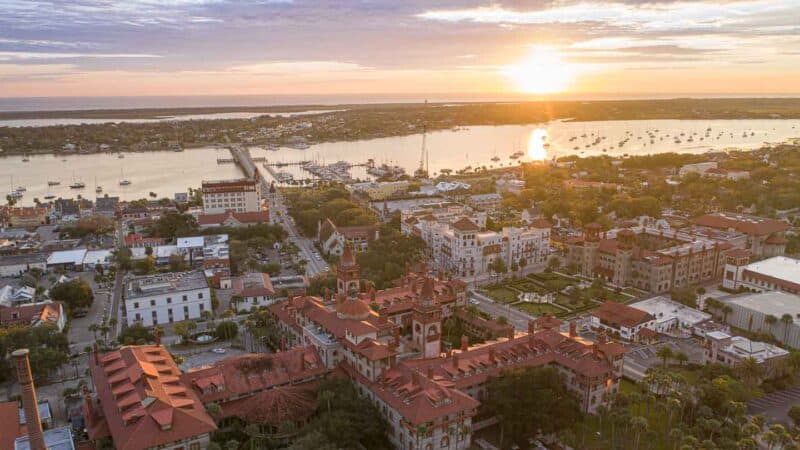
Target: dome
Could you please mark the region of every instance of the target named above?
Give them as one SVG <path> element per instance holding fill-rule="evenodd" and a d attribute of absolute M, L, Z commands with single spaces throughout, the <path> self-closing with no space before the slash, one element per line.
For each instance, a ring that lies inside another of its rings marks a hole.
<path fill-rule="evenodd" d="M 337 317 L 341 319 L 364 320 L 368 318 L 370 314 L 370 307 L 363 301 L 357 298 L 350 298 L 339 302 L 336 306 Z"/>

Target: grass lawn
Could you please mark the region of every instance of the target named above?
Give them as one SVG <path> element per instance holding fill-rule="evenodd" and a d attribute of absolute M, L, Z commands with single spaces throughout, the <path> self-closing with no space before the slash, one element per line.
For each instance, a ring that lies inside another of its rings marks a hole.
<path fill-rule="evenodd" d="M 582 300 L 574 297 L 570 297 L 561 293 L 557 294 L 555 302 L 560 305 L 564 306 L 572 310 L 577 309 L 588 306 L 595 306 L 596 304 L 588 300 Z"/>
<path fill-rule="evenodd" d="M 542 284 L 550 291 L 559 291 L 570 285 L 575 284 L 577 280 L 568 277 L 553 273 L 542 272 L 540 273 L 529 274 L 528 277 Z"/>
<path fill-rule="evenodd" d="M 633 299 L 628 296 L 621 293 L 618 293 L 611 289 L 605 288 L 603 290 L 605 291 L 604 296 L 606 300 L 618 303 L 625 303 Z M 603 301 L 598 296 L 597 300 Z"/>
<path fill-rule="evenodd" d="M 510 289 L 503 287 L 493 287 L 486 290 L 488 296 L 492 298 L 492 299 L 501 303 L 512 303 L 518 300 L 517 296 L 518 293 Z"/>
<path fill-rule="evenodd" d="M 539 316 L 546 313 L 548 314 L 555 315 L 565 313 L 565 311 L 552 305 L 546 304 L 521 303 L 513 306 L 520 310 L 533 315 Z"/>

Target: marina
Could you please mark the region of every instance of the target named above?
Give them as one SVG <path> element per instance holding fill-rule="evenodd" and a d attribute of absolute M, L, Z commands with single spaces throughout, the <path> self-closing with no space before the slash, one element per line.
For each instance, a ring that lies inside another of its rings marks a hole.
<path fill-rule="evenodd" d="M 659 120 L 655 121 L 557 122 L 539 125 L 460 127 L 457 131 L 445 130 L 426 133 L 425 165 L 431 176 L 436 176 L 444 170 L 457 171 L 469 167 L 509 167 L 526 161 L 545 160 L 572 154 L 583 156 L 605 155 L 618 156 L 669 152 L 703 153 L 713 150 L 758 148 L 766 142 L 781 142 L 800 135 L 800 120 L 725 120 L 703 121 Z M 8 180 L 13 175 L 16 181 L 12 186 L 24 185 L 28 191 L 17 201 L 24 206 L 46 196 L 71 197 L 81 194 L 86 186 L 70 188 L 65 176 L 76 185 L 84 180 L 97 178 L 96 184 L 104 188 L 102 193 L 128 200 L 148 197 L 151 192 L 168 197 L 198 186 L 202 179 L 242 177 L 242 170 L 235 164 L 225 163 L 217 164 L 217 160 L 234 160 L 231 151 L 220 145 L 175 151 L 114 153 L 91 154 L 11 156 L 0 158 L 0 179 Z M 249 148 L 253 160 L 260 164 L 267 179 L 285 183 L 318 178 L 322 165 L 329 161 L 351 161 L 360 163 L 349 167 L 349 180 L 364 180 L 393 175 L 412 174 L 419 168 L 422 134 L 355 141 L 313 144 L 306 151 L 283 147 L 268 151 L 263 145 Z M 336 179 L 347 179 L 346 173 L 335 166 L 330 174 Z M 126 185 L 119 185 L 124 178 L 131 182 Z M 152 166 L 155 159 L 159 162 L 157 169 Z M 677 136 L 681 144 L 673 143 Z"/>

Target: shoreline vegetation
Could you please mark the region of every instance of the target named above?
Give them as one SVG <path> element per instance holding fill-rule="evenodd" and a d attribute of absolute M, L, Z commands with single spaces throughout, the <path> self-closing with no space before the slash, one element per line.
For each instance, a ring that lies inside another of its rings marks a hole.
<path fill-rule="evenodd" d="M 326 142 L 351 141 L 418 134 L 423 130 L 434 131 L 470 126 L 525 125 L 559 120 L 580 121 L 653 120 L 800 119 L 800 98 L 762 98 L 696 99 L 681 98 L 665 100 L 549 101 L 502 103 L 413 103 L 317 105 L 252 107 L 222 107 L 76 111 L 0 112 L 0 120 L 76 118 L 95 119 L 110 119 L 109 123 L 31 127 L 0 127 L 0 155 L 67 153 L 95 153 L 129 151 L 160 151 L 179 146 L 183 148 L 201 147 L 227 142 L 251 145 L 284 145 L 300 141 L 311 145 Z M 234 112 L 269 113 L 310 113 L 287 117 L 268 115 L 244 119 L 222 119 L 166 120 L 158 122 L 113 122 L 113 120 L 152 119 L 184 115 L 230 113 Z"/>

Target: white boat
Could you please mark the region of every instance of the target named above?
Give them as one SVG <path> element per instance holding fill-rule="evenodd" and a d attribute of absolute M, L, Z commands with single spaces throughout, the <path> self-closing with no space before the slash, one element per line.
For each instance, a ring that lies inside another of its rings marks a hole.
<path fill-rule="evenodd" d="M 121 180 L 119 181 L 119 185 L 122 186 L 127 186 L 132 184 L 130 180 L 124 178 L 123 168 L 122 170 L 121 168 Z"/>
<path fill-rule="evenodd" d="M 19 199 L 23 197 L 23 193 L 18 191 L 12 191 L 9 195 L 10 198 L 15 199 Z"/>
<path fill-rule="evenodd" d="M 22 192 L 26 192 L 26 187 L 22 186 L 18 186 L 15 190 L 15 191 Z"/>
<path fill-rule="evenodd" d="M 84 183 L 80 181 L 76 181 L 72 183 L 68 186 L 72 189 L 81 189 L 85 188 L 85 183 Z"/>
<path fill-rule="evenodd" d="M 44 199 L 49 200 L 54 199 L 56 196 L 52 194 L 49 194 L 44 196 Z"/>
<path fill-rule="evenodd" d="M 121 153 L 118 155 L 118 159 L 123 159 L 125 158 L 124 154 Z"/>
<path fill-rule="evenodd" d="M 57 181 L 48 181 L 48 186 L 57 186 L 61 184 L 61 182 L 56 180 Z"/>

